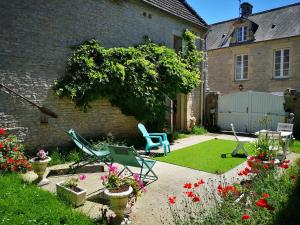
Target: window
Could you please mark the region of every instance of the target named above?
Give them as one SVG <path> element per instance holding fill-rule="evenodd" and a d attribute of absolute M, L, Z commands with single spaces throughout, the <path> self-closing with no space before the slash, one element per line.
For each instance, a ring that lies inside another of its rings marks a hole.
<path fill-rule="evenodd" d="M 177 52 L 182 52 L 183 46 L 183 42 L 182 37 L 174 35 L 174 39 L 173 40 L 174 46 L 173 46 L 176 52 L 179 53 Z"/>
<path fill-rule="evenodd" d="M 237 42 L 242 42 L 247 41 L 248 33 L 248 27 L 246 26 L 241 26 L 243 27 L 238 27 L 237 30 Z"/>
<path fill-rule="evenodd" d="M 244 80 L 248 79 L 248 55 L 240 55 L 236 56 L 236 61 L 235 66 L 236 64 L 235 75 L 235 80 Z"/>
<path fill-rule="evenodd" d="M 274 53 L 274 78 L 285 78 L 289 76 L 289 66 L 290 56 L 289 58 L 290 53 L 289 49 L 279 49 L 281 50 L 276 50 Z"/>

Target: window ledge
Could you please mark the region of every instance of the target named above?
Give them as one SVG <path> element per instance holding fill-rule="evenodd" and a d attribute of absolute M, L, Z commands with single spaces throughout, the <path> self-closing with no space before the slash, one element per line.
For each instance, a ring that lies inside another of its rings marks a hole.
<path fill-rule="evenodd" d="M 237 80 L 234 80 L 234 82 L 238 82 L 249 81 L 249 79 L 241 79 Z"/>
<path fill-rule="evenodd" d="M 288 77 L 272 77 L 272 80 L 288 80 L 290 78 Z"/>

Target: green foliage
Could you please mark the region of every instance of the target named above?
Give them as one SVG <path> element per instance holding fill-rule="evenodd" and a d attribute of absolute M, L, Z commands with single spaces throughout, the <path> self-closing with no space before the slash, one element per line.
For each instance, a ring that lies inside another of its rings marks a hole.
<path fill-rule="evenodd" d="M 12 174 L 5 176 L 0 176 L 0 187 L 1 191 L 0 200 L 0 224 L 6 225 L 8 224 L 13 225 L 26 224 L 30 225 L 51 224 L 87 225 L 90 224 L 99 224 L 80 213 L 73 210 L 58 200 L 54 195 L 47 191 L 45 191 L 35 185 L 33 185 L 22 182 L 21 177 L 14 174 Z"/>
<path fill-rule="evenodd" d="M 206 134 L 207 132 L 207 131 L 204 127 L 200 126 L 194 126 L 191 131 L 192 134 L 199 135 Z"/>
<path fill-rule="evenodd" d="M 86 41 L 81 46 L 77 47 L 68 62 L 66 74 L 57 83 L 53 88 L 59 96 L 66 96 L 72 99 L 78 107 L 87 110 L 91 102 L 97 99 L 104 98 L 108 99 L 114 106 L 118 106 L 124 114 L 134 116 L 139 120 L 158 124 L 162 124 L 164 119 L 164 114 L 167 109 L 165 102 L 166 97 L 171 99 L 175 99 L 177 93 L 188 93 L 199 84 L 200 76 L 198 65 L 202 58 L 200 53 L 196 49 L 195 42 L 195 35 L 186 30 L 184 37 L 187 44 L 185 50 L 185 59 L 176 54 L 174 50 L 150 42 L 134 47 L 105 49 L 100 43 L 95 40 Z"/>
<path fill-rule="evenodd" d="M 291 151 L 295 153 L 300 153 L 300 141 L 299 140 L 295 140 L 295 142 L 294 140 L 290 147 Z"/>

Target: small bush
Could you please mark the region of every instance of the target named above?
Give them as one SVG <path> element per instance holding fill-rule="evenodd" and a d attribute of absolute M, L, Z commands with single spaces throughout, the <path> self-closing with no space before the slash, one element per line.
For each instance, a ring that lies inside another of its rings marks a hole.
<path fill-rule="evenodd" d="M 207 132 L 207 131 L 204 127 L 200 126 L 194 126 L 191 131 L 192 134 L 199 135 L 206 134 Z"/>

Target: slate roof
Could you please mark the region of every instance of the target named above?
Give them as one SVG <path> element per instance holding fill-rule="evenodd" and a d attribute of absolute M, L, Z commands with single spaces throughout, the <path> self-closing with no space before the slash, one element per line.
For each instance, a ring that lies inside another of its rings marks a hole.
<path fill-rule="evenodd" d="M 174 15 L 183 19 L 191 22 L 195 24 L 203 27 L 207 27 L 207 24 L 197 13 L 185 0 L 141 0 L 164 11 Z"/>
<path fill-rule="evenodd" d="M 255 39 L 250 43 L 270 40 L 291 37 L 300 35 L 300 2 L 298 3 L 257 13 L 253 14 L 247 18 L 258 26 L 258 28 L 254 34 Z M 234 19 L 210 25 L 210 29 L 209 33 L 207 37 L 207 49 L 209 50 L 222 48 L 229 47 L 231 36 L 234 30 L 232 24 L 240 18 L 236 18 Z"/>

